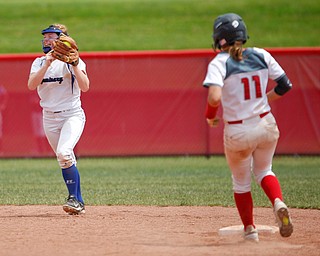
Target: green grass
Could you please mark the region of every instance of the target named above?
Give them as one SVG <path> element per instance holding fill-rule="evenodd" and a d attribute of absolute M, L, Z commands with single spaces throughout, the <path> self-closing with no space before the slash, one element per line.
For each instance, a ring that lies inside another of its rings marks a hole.
<path fill-rule="evenodd" d="M 35 0 L 14 0 L 8 1 L 0 0 L 0 32 L 2 36 L 0 43 L 0 53 L 18 53 L 41 52 L 41 30 L 51 24 L 57 22 L 68 25 L 70 34 L 77 40 L 81 51 L 148 50 L 173 49 L 207 49 L 211 48 L 212 22 L 217 15 L 228 12 L 235 12 L 240 14 L 246 22 L 250 37 L 247 46 L 272 47 L 319 46 L 320 5 L 315 0 L 307 0 L 295 2 L 291 0 L 244 0 L 240 1 L 227 0 L 223 1 L 211 0 L 49 0 L 45 1 Z M 213 205 L 234 206 L 231 184 L 231 175 L 223 157 L 213 157 L 209 159 L 201 157 L 162 158 L 112 158 L 80 159 L 79 166 L 82 182 L 83 195 L 88 205 Z M 0 159 L 0 204 L 62 204 L 67 193 L 56 159 Z M 287 203 L 292 207 L 320 209 L 319 169 L 320 157 L 275 157 L 274 169 L 280 180 Z M 256 206 L 270 206 L 269 202 L 258 186 L 253 183 L 253 195 Z"/>
<path fill-rule="evenodd" d="M 203 157 L 153 157 L 131 158 L 84 158 L 77 161 L 81 176 L 83 195 L 87 205 L 155 205 L 162 206 L 173 205 L 234 206 L 233 196 L 230 173 L 223 155 L 207 159 Z M 62 178 L 61 172 L 55 159 L 1 159 L 0 164 L 0 205 L 48 204 L 53 205 L 61 205 L 68 193 Z M 291 207 L 320 209 L 320 202 L 319 198 L 320 190 L 319 185 L 320 175 L 319 171 L 320 157 L 278 157 L 274 159 L 273 167 L 280 181 L 287 204 Z M 257 184 L 253 183 L 253 195 L 255 206 L 270 207 L 269 201 Z"/>
<path fill-rule="evenodd" d="M 240 14 L 246 22 L 250 37 L 247 46 L 272 47 L 305 46 L 320 46 L 319 28 L 316 24 L 320 24 L 320 6 L 317 1 L 311 0 L 298 1 L 286 0 L 241 0 L 237 1 L 229 0 L 222 1 L 212 0 L 122 0 L 31 0 L 27 1 L 17 0 L 6 1 L 0 0 L 0 32 L 2 36 L 0 43 L 0 53 L 16 53 L 41 52 L 41 30 L 51 24 L 57 22 L 65 24 L 69 27 L 69 32 L 77 41 L 81 51 L 145 50 L 174 49 L 207 49 L 211 47 L 212 24 L 217 15 L 228 12 L 235 12 Z"/>

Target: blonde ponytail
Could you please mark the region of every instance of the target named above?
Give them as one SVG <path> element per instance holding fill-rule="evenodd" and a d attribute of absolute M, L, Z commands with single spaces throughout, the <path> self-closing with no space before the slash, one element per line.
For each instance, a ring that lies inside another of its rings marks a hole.
<path fill-rule="evenodd" d="M 243 42 L 241 41 L 236 41 L 233 45 L 224 47 L 222 50 L 228 52 L 233 59 L 237 61 L 241 61 L 243 58 L 242 54 L 243 50 Z"/>

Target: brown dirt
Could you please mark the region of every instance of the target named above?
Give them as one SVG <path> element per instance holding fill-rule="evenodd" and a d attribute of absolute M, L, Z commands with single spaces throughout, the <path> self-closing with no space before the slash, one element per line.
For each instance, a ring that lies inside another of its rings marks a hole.
<path fill-rule="evenodd" d="M 290 238 L 282 238 L 278 232 L 274 233 L 263 232 L 259 234 L 260 242 L 256 244 L 244 242 L 239 234 L 224 236 L 217 234 L 220 228 L 228 226 L 239 225 L 240 221 L 235 208 L 216 207 L 164 207 L 130 206 L 86 206 L 86 215 L 78 216 L 71 216 L 64 213 L 61 206 L 0 206 L 0 256 L 27 255 L 37 256 L 76 255 L 80 256 L 89 255 L 118 255 L 129 256 L 133 255 L 162 256 L 235 255 L 273 255 L 297 255 L 320 256 L 320 210 L 289 209 L 294 223 L 294 232 Z M 271 208 L 254 208 L 256 225 L 276 226 Z"/>

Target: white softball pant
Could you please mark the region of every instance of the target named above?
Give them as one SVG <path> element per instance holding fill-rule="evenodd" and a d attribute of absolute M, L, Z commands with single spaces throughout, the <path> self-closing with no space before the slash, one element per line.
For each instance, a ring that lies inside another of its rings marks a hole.
<path fill-rule="evenodd" d="M 69 167 L 76 163 L 76 158 L 74 154 L 74 148 L 79 140 L 83 131 L 86 120 L 84 110 L 80 107 L 78 108 L 69 110 L 56 113 L 43 110 L 43 120 L 44 130 L 47 138 L 51 146 L 57 157 L 60 167 L 64 169 Z"/>
<path fill-rule="evenodd" d="M 260 186 L 263 177 L 270 175 L 276 176 L 272 171 L 272 161 L 279 136 L 279 131 L 274 116 L 270 113 L 261 118 L 259 116 L 245 120 L 240 124 L 225 124 L 224 133 L 224 148 L 227 161 L 230 169 L 232 173 L 233 189 L 235 193 L 245 193 L 251 191 L 251 174 L 252 172 L 256 181 Z"/>

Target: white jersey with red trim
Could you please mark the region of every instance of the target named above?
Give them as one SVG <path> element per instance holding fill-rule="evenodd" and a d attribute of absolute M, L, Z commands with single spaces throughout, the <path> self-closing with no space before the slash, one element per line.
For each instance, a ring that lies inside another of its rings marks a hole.
<path fill-rule="evenodd" d="M 224 120 L 229 121 L 244 120 L 261 114 L 270 111 L 270 108 L 266 94 L 268 79 L 276 80 L 276 81 L 286 74 L 284 71 L 270 53 L 263 49 L 259 48 L 248 48 L 243 51 L 243 61 L 237 61 L 233 60 L 229 53 L 221 52 L 212 60 L 208 66 L 207 74 L 203 83 L 203 86 L 207 87 L 212 86 L 222 86 L 222 96 L 221 100 L 223 108 L 223 116 Z"/>
<path fill-rule="evenodd" d="M 72 65 L 62 62 L 58 60 L 54 60 L 46 72 L 41 84 L 37 88 L 38 93 L 40 98 L 40 105 L 44 110 L 53 112 L 74 109 L 81 106 L 81 102 L 80 97 L 81 92 L 76 79 L 75 78 Z M 36 73 L 44 64 L 47 57 L 43 56 L 42 57 L 36 58 L 32 64 L 30 73 Z M 81 70 L 86 71 L 86 66 L 84 62 L 79 58 L 79 66 Z"/>

